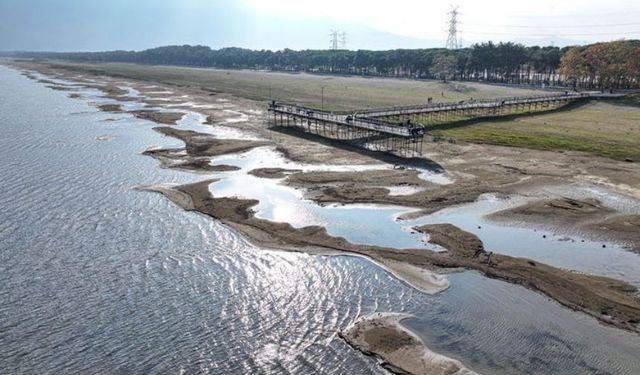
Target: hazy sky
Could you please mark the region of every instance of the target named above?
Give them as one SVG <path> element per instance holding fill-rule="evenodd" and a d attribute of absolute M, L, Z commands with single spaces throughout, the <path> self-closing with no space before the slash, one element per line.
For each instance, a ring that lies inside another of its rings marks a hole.
<path fill-rule="evenodd" d="M 443 47 L 447 36 L 447 14 L 452 3 L 459 5 L 459 36 L 465 46 L 478 41 L 516 41 L 528 44 L 553 44 L 561 46 L 568 44 L 629 38 L 640 38 L 640 0 L 566 0 L 506 1 L 488 0 L 480 1 L 464 0 L 452 1 L 406 0 L 380 1 L 368 0 L 132 0 L 0 0 L 0 50 L 29 50 L 74 51 L 127 49 L 140 49 L 169 44 L 204 44 L 215 48 L 234 46 L 258 49 L 307 48 L 328 48 L 330 28 L 348 32 L 347 47 L 351 49 L 369 49 Z"/>

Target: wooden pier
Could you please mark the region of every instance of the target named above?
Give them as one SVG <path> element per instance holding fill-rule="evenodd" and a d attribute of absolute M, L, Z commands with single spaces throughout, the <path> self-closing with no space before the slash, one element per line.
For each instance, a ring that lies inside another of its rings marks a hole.
<path fill-rule="evenodd" d="M 579 100 L 622 97 L 627 94 L 611 94 L 595 92 L 585 92 L 579 93 L 567 92 L 534 96 L 502 98 L 487 100 L 471 100 L 452 103 L 442 103 L 360 110 L 352 112 L 330 112 L 302 106 L 272 101 L 269 105 L 269 126 L 274 127 L 289 127 L 330 139 L 347 143 L 367 150 L 385 152 L 404 157 L 419 157 L 422 153 L 423 138 L 429 126 L 476 119 L 553 110 Z"/>

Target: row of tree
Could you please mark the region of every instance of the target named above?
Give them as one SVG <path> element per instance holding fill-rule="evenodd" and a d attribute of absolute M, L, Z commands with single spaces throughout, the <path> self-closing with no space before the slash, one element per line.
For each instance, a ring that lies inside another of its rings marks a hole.
<path fill-rule="evenodd" d="M 543 47 L 526 47 L 520 44 L 491 42 L 476 44 L 469 48 L 454 50 L 438 49 L 401 49 L 384 51 L 350 50 L 306 50 L 296 51 L 288 49 L 277 51 L 228 48 L 213 50 L 205 46 L 170 46 L 138 51 L 119 51 L 84 53 L 59 53 L 25 52 L 14 54 L 20 57 L 45 58 L 56 58 L 84 62 L 118 62 L 240 69 L 263 69 L 267 70 L 343 74 L 453 80 L 465 80 L 523 84 L 571 85 L 588 88 L 625 88 L 638 87 L 639 81 L 637 71 L 639 41 L 620 41 L 573 48 Z"/>
<path fill-rule="evenodd" d="M 579 87 L 591 88 L 596 87 L 602 90 L 608 89 L 637 88 L 640 81 L 640 41 L 617 41 L 606 43 L 599 43 L 588 46 L 570 48 L 562 57 L 560 63 L 560 71 L 568 84 L 572 85 L 574 88 Z"/>

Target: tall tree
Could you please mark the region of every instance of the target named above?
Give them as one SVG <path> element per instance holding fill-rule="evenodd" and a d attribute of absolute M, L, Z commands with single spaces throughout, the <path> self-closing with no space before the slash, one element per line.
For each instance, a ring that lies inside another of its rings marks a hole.
<path fill-rule="evenodd" d="M 576 88 L 579 80 L 583 79 L 589 75 L 589 67 L 584 52 L 584 48 L 579 47 L 575 47 L 568 50 L 562 57 L 560 61 L 560 73 L 564 76 L 568 83 L 572 84 L 574 88 Z"/>
<path fill-rule="evenodd" d="M 455 74 L 457 65 L 457 61 L 455 57 L 450 55 L 442 54 L 435 57 L 432 64 L 431 68 L 429 70 L 432 75 L 442 80 L 446 83 L 448 78 L 450 78 Z"/>

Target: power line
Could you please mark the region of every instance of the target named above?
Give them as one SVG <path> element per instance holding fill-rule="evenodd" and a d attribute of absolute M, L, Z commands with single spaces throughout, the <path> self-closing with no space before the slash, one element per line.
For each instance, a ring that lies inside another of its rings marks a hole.
<path fill-rule="evenodd" d="M 640 33 L 640 30 L 636 31 L 615 32 L 605 33 L 571 33 L 567 34 L 563 33 L 549 34 L 517 34 L 505 32 L 490 32 L 474 31 L 466 30 L 462 32 L 469 34 L 492 35 L 510 36 L 519 37 L 542 37 L 546 36 L 553 37 L 578 36 L 608 36 L 613 35 L 632 34 L 636 34 Z"/>
<path fill-rule="evenodd" d="M 640 26 L 640 23 L 630 23 L 608 24 L 580 25 L 557 25 L 559 26 L 545 25 L 532 26 L 522 25 L 503 25 L 487 24 L 465 23 L 460 23 L 464 25 L 487 27 L 492 27 L 499 28 L 497 27 L 516 28 L 532 29 L 549 28 L 574 28 L 597 27 L 611 27 L 634 26 Z"/>
<path fill-rule="evenodd" d="M 628 12 L 606 12 L 594 14 L 556 14 L 534 15 L 512 15 L 507 18 L 531 18 L 535 19 L 544 18 L 544 19 L 551 18 L 574 18 L 578 17 L 583 18 L 597 18 L 609 16 L 625 16 L 629 17 L 632 16 L 640 15 L 640 11 L 630 11 Z"/>

